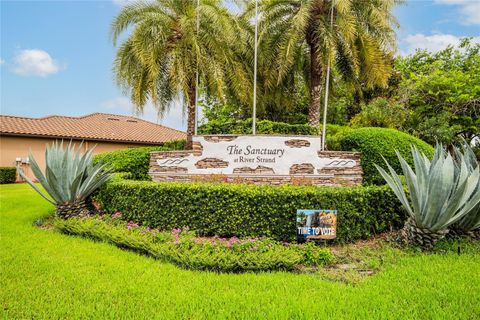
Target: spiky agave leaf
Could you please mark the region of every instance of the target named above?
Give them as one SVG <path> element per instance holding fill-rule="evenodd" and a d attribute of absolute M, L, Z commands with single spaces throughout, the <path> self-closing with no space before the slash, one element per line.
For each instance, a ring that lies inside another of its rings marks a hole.
<path fill-rule="evenodd" d="M 414 171 L 397 151 L 397 153 L 407 185 L 409 196 L 405 194 L 400 178 L 390 165 L 386 162 L 390 174 L 378 165 L 376 167 L 394 192 L 411 218 L 410 224 L 414 224 L 413 232 L 417 229 L 423 233 L 427 230 L 433 234 L 440 234 L 453 224 L 465 216 L 480 203 L 480 194 L 477 189 L 480 178 L 480 172 L 478 167 L 473 170 L 469 170 L 467 165 L 464 161 L 458 167 L 450 154 L 440 145 L 436 145 L 434 156 L 431 162 L 416 148 L 412 147 L 415 169 Z"/>
<path fill-rule="evenodd" d="M 466 234 L 473 231 L 480 229 L 480 203 L 479 203 L 471 209 L 469 213 L 468 213 L 454 224 L 453 223 L 452 229 L 458 234 Z M 458 167 L 466 167 L 470 171 L 472 171 L 479 168 L 480 166 L 472 149 L 468 143 L 464 141 L 461 147 L 454 149 L 457 161 Z M 480 193 L 480 179 L 477 184 L 476 191 L 478 193 Z"/>
<path fill-rule="evenodd" d="M 111 175 L 102 164 L 93 165 L 92 148 L 83 153 L 81 152 L 82 144 L 77 148 L 70 142 L 64 149 L 63 142 L 56 142 L 51 145 L 46 147 L 45 156 L 46 163 L 45 172 L 41 170 L 31 153 L 30 152 L 31 165 L 33 173 L 53 201 L 46 195 L 21 171 L 20 173 L 25 180 L 40 194 L 47 200 L 55 205 L 63 211 L 69 211 L 67 206 L 72 205 L 72 208 L 85 208 L 85 201 L 91 194 L 94 191 L 109 179 Z"/>

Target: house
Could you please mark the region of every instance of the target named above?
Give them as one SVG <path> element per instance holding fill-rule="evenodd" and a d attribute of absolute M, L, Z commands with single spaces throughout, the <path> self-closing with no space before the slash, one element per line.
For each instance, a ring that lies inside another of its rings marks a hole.
<path fill-rule="evenodd" d="M 125 116 L 101 113 L 93 113 L 88 115 L 79 117 L 59 116 L 55 115 L 41 118 L 32 118 L 4 115 L 0 115 L 0 166 L 10 166 L 21 167 L 29 177 L 33 178 L 29 163 L 28 155 L 30 150 L 41 168 L 45 168 L 44 156 L 45 146 L 57 140 L 72 141 L 79 144 L 83 141 L 83 148 L 87 149 L 95 146 L 94 154 L 128 148 L 147 146 L 157 146 L 172 140 L 186 139 L 185 132 L 180 131 L 130 116 Z"/>

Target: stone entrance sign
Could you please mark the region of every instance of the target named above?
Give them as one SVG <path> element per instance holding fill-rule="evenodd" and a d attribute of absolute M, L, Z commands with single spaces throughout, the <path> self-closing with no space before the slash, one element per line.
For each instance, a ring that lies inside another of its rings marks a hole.
<path fill-rule="evenodd" d="M 193 150 L 164 152 L 151 152 L 150 170 L 149 174 L 155 181 L 189 181 L 210 175 L 222 175 L 227 182 L 232 181 L 252 182 L 258 184 L 272 184 L 291 183 L 300 178 L 304 180 L 305 184 L 325 184 L 330 185 L 357 184 L 361 182 L 361 170 L 358 153 L 346 152 L 319 152 L 320 137 L 304 136 L 283 136 L 261 135 L 252 136 L 214 135 L 210 136 L 193 136 Z"/>

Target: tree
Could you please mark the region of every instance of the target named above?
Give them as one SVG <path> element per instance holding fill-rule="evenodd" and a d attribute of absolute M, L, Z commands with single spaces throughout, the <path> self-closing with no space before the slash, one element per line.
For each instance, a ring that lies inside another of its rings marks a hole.
<path fill-rule="evenodd" d="M 402 73 L 403 79 L 400 84 L 399 99 L 412 111 L 412 116 L 407 124 L 408 131 L 430 143 L 441 142 L 445 144 L 451 144 L 464 139 L 471 143 L 475 137 L 480 135 L 480 44 L 473 44 L 469 38 L 464 38 L 458 48 L 450 47 L 435 53 L 419 50 L 415 53 L 405 57 L 401 57 L 396 60 L 396 68 Z"/>
<path fill-rule="evenodd" d="M 386 86 L 391 72 L 391 54 L 394 50 L 395 38 L 394 27 L 397 23 L 391 11 L 398 0 L 377 0 L 365 1 L 335 0 L 333 7 L 333 29 L 330 24 L 330 15 L 332 8 L 332 1 L 322 0 L 263 0 L 260 4 L 261 13 L 259 37 L 263 54 L 269 62 L 270 75 L 266 80 L 266 86 L 274 87 L 296 72 L 303 72 L 305 77 L 309 82 L 310 101 L 309 106 L 309 125 L 318 126 L 320 121 L 320 110 L 323 84 L 328 59 L 343 77 L 358 86 L 373 88 L 377 86 Z M 246 12 L 252 13 L 252 6 Z"/>
<path fill-rule="evenodd" d="M 353 127 L 379 127 L 392 128 L 402 130 L 405 122 L 408 116 L 408 110 L 401 104 L 394 100 L 385 98 L 376 98 L 366 105 L 362 105 L 362 111 L 356 115 L 351 119 L 350 124 Z"/>
<path fill-rule="evenodd" d="M 191 142 L 195 126 L 195 105 L 197 88 L 196 75 L 198 69 L 201 89 L 220 99 L 224 99 L 226 85 L 235 81 L 241 81 L 247 76 L 241 73 L 244 69 L 235 67 L 240 63 L 229 49 L 235 41 L 238 30 L 238 26 L 230 13 L 222 4 L 222 0 L 201 0 L 197 9 L 196 1 L 188 0 L 157 0 L 153 2 L 139 2 L 126 6 L 112 22 L 111 33 L 115 47 L 121 34 L 132 28 L 127 37 L 119 47 L 114 64 L 114 74 L 119 85 L 129 94 L 138 112 L 142 112 L 149 100 L 157 109 L 160 117 L 168 111 L 174 100 L 184 98 L 183 108 L 187 110 L 187 149 L 191 148 Z M 229 86 L 235 91 L 239 88 Z"/>

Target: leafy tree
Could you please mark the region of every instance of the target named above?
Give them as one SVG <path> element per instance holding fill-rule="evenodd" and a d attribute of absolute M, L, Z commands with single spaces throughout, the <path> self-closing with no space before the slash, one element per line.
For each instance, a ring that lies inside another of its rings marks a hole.
<path fill-rule="evenodd" d="M 262 0 L 260 4 L 261 19 L 259 36 L 261 57 L 269 67 L 268 73 L 263 80 L 266 87 L 274 87 L 296 74 L 301 72 L 309 87 L 310 102 L 309 107 L 309 123 L 313 126 L 318 126 L 320 121 L 320 109 L 323 83 L 328 59 L 343 77 L 356 85 L 363 85 L 368 88 L 386 85 L 391 71 L 390 54 L 393 50 L 395 42 L 394 26 L 396 21 L 392 14 L 392 9 L 398 0 L 353 1 L 347 0 L 335 0 L 333 8 L 333 29 L 330 25 L 330 13 L 332 9 L 332 1 L 320 0 Z M 251 4 L 247 11 L 246 15 L 251 18 L 254 4 Z"/>
<path fill-rule="evenodd" d="M 473 44 L 469 38 L 464 38 L 457 49 L 451 46 L 441 51 L 434 53 L 420 50 L 410 56 L 397 58 L 396 67 L 402 74 L 403 78 L 400 85 L 399 99 L 404 102 L 412 111 L 412 116 L 407 124 L 408 131 L 433 144 L 436 140 L 448 145 L 463 138 L 470 142 L 480 133 L 480 44 Z"/>
<path fill-rule="evenodd" d="M 111 30 L 114 46 L 119 40 L 119 35 L 131 30 L 118 49 L 114 66 L 114 71 L 118 84 L 129 93 L 137 111 L 141 112 L 148 101 L 152 102 L 158 110 L 159 115 L 163 115 L 172 106 L 171 102 L 182 97 L 186 102 L 183 107 L 187 112 L 187 141 L 186 148 L 190 148 L 195 125 L 195 97 L 197 88 L 196 83 L 196 74 L 198 69 L 202 90 L 220 99 L 224 99 L 227 85 L 233 83 L 242 83 L 248 76 L 230 48 L 233 42 L 240 47 L 242 45 L 236 42 L 239 27 L 228 10 L 223 5 L 221 0 L 201 0 L 197 9 L 196 1 L 186 0 L 158 0 L 151 2 L 139 2 L 126 6 L 113 21 Z M 237 95 L 241 96 L 241 87 L 229 85 L 229 90 L 238 91 Z"/>
<path fill-rule="evenodd" d="M 408 116 L 408 110 L 401 104 L 394 100 L 385 98 L 377 98 L 368 104 L 363 106 L 361 112 L 352 118 L 350 122 L 352 127 L 381 127 L 398 129 L 402 129 L 405 122 Z"/>

